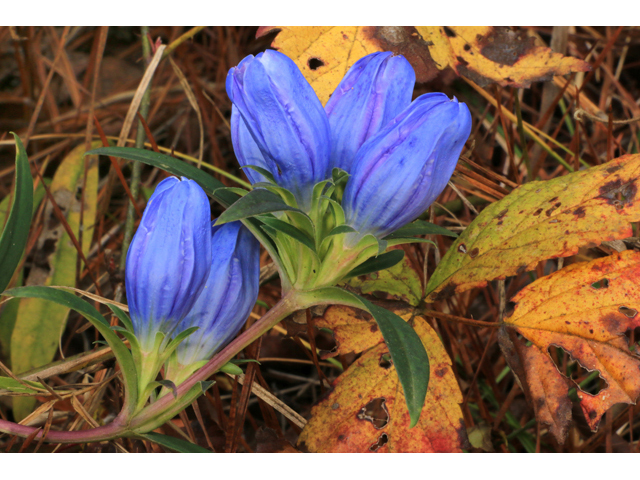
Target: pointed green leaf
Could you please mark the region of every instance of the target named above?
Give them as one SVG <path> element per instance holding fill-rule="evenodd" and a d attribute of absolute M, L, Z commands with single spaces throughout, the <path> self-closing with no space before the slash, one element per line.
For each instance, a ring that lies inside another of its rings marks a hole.
<path fill-rule="evenodd" d="M 226 186 L 212 176 L 182 160 L 166 155 L 147 150 L 127 147 L 101 147 L 86 153 L 89 154 L 111 156 L 140 162 L 160 168 L 168 172 L 178 176 L 184 176 L 197 182 L 207 193 L 211 195 L 225 207 L 235 202 L 238 198 L 235 194 L 221 190 Z"/>
<path fill-rule="evenodd" d="M 403 250 L 392 250 L 390 251 L 369 259 L 357 267 L 352 270 L 345 276 L 343 280 L 358 276 L 365 275 L 375 272 L 393 267 L 403 259 L 405 254 Z"/>
<path fill-rule="evenodd" d="M 241 169 L 248 168 L 257 172 L 266 178 L 273 184 L 277 184 L 275 178 L 271 172 L 261 167 L 254 165 L 245 165 L 247 166 L 242 166 L 240 167 Z"/>
<path fill-rule="evenodd" d="M 214 195 L 217 192 L 229 192 L 235 194 L 236 194 L 241 197 L 249 193 L 249 191 L 242 188 L 236 187 L 223 187 L 225 188 L 220 188 L 214 191 Z"/>
<path fill-rule="evenodd" d="M 74 310 L 83 315 L 102 335 L 112 349 L 122 371 L 124 382 L 126 386 L 126 392 L 125 403 L 133 408 L 136 404 L 137 390 L 137 374 L 131 353 L 119 337 L 112 331 L 111 327 L 104 317 L 90 304 L 84 300 L 65 290 L 43 286 L 28 286 L 11 289 L 1 294 L 5 296 L 17 298 L 37 298 L 50 301 Z"/>
<path fill-rule="evenodd" d="M 428 387 L 430 373 L 429 358 L 422 342 L 417 334 L 410 325 L 397 315 L 353 293 L 337 287 L 328 287 L 300 293 L 304 304 L 309 305 L 329 304 L 333 303 L 346 305 L 366 310 L 373 316 L 379 327 L 390 353 L 401 384 L 403 388 L 411 421 L 411 427 L 415 426 L 418 422 L 425 399 Z"/>
<path fill-rule="evenodd" d="M 16 393 L 37 394 L 38 392 L 37 390 L 30 388 L 22 383 L 12 378 L 0 376 L 0 390 L 7 390 Z M 38 384 L 42 389 L 42 385 Z"/>
<path fill-rule="evenodd" d="M 289 210 L 304 213 L 300 210 L 289 206 L 282 201 L 281 197 L 265 189 L 254 189 L 225 210 L 215 223 L 219 225 L 263 214 Z"/>
<path fill-rule="evenodd" d="M 180 453 L 211 453 L 211 451 L 190 442 L 169 436 L 153 432 L 145 434 L 139 434 L 140 437 Z"/>
<path fill-rule="evenodd" d="M 23 144 L 17 135 L 13 133 L 16 144 L 16 157 L 15 190 L 10 213 L 0 239 L 0 291 L 4 290 L 9 283 L 20 261 L 27 242 L 30 227 L 33 205 L 33 181 L 31 176 L 28 158 Z"/>
<path fill-rule="evenodd" d="M 417 220 L 402 227 L 386 237 L 385 240 L 410 237 L 421 235 L 428 235 L 435 234 L 444 235 L 452 237 L 458 237 L 456 233 L 452 232 L 445 228 L 422 220 Z"/>
<path fill-rule="evenodd" d="M 348 225 L 344 224 L 334 227 L 327 235 L 327 236 L 331 236 L 336 235 L 347 233 L 353 233 L 357 231 L 352 227 Z"/>
<path fill-rule="evenodd" d="M 388 247 L 405 244 L 416 243 L 429 243 L 437 247 L 436 243 L 430 240 L 422 238 L 414 237 L 403 238 L 399 238 L 389 239 L 387 236 L 387 241 Z"/>
<path fill-rule="evenodd" d="M 128 315 L 121 309 L 117 306 L 112 304 L 107 305 L 123 324 L 128 331 L 133 332 L 133 325 Z"/>

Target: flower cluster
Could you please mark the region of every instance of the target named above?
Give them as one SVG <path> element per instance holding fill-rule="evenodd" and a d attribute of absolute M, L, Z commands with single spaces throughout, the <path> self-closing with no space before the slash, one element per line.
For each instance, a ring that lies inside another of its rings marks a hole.
<path fill-rule="evenodd" d="M 445 188 L 471 130 L 471 115 L 466 105 L 441 93 L 428 93 L 411 101 L 415 78 L 413 69 L 404 57 L 385 52 L 371 54 L 357 61 L 347 73 L 324 108 L 313 90 L 293 61 L 277 51 L 269 50 L 254 56 L 248 56 L 227 74 L 226 88 L 233 105 L 231 120 L 232 140 L 237 157 L 255 188 L 267 188 L 282 194 L 282 187 L 291 193 L 282 197 L 286 204 L 292 194 L 298 208 L 309 217 L 314 225 L 311 229 L 288 212 L 275 215 L 279 220 L 288 222 L 312 238 L 317 259 L 308 261 L 305 267 L 300 260 L 305 251 L 293 252 L 289 241 L 281 240 L 282 234 L 272 235 L 291 277 L 292 285 L 305 288 L 338 281 L 353 267 L 383 250 L 385 237 L 420 216 Z M 312 282 L 299 278 L 317 270 L 334 273 Z M 330 208 L 324 199 L 329 199 L 338 205 Z M 371 241 L 379 242 L 373 249 Z"/>
<path fill-rule="evenodd" d="M 178 383 L 186 378 L 185 371 L 193 371 L 193 366 L 207 360 L 239 331 L 254 305 L 258 295 L 259 263 L 259 243 L 239 221 L 212 228 L 209 200 L 202 189 L 195 181 L 170 177 L 160 183 L 151 197 L 128 251 L 126 267 L 126 290 L 133 331 L 138 345 L 132 345 L 139 358 L 143 389 L 153 382 L 163 363 L 170 360 L 166 375 L 168 379 Z"/>

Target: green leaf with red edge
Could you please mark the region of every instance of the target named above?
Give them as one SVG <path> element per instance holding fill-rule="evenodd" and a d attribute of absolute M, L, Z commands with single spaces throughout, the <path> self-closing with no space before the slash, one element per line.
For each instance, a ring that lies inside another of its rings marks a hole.
<path fill-rule="evenodd" d="M 436 301 L 475 287 L 482 287 L 490 281 L 533 269 L 539 261 L 551 258 L 572 256 L 578 252 L 579 247 L 630 237 L 632 233 L 631 222 L 640 221 L 640 202 L 637 196 L 640 173 L 640 154 L 623 156 L 602 165 L 546 181 L 531 182 L 519 187 L 501 200 L 485 208 L 451 246 L 431 277 L 427 286 L 427 301 Z"/>
<path fill-rule="evenodd" d="M 595 431 L 603 414 L 616 403 L 634 404 L 640 396 L 640 356 L 631 349 L 625 333 L 640 326 L 640 252 L 625 251 L 588 262 L 577 263 L 537 280 L 523 289 L 511 299 L 516 303 L 513 314 L 505 319 L 499 337 L 500 344 L 512 369 L 520 378 L 520 382 L 533 405 L 538 420 L 550 426 L 550 430 L 562 444 L 567 434 L 571 418 L 571 403 L 567 395 L 571 387 L 575 386 L 587 423 Z M 560 347 L 588 371 L 597 371 L 607 386 L 594 395 L 585 392 L 558 371 L 548 352 L 551 346 Z M 529 347 L 515 333 L 532 342 Z"/>

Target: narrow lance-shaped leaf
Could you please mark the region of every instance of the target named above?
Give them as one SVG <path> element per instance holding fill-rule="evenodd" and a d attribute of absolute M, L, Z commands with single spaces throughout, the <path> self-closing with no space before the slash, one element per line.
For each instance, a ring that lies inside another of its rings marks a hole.
<path fill-rule="evenodd" d="M 166 435 L 153 432 L 139 435 L 140 437 L 180 453 L 211 453 L 210 451 L 190 442 Z"/>
<path fill-rule="evenodd" d="M 301 210 L 290 206 L 284 203 L 280 196 L 265 189 L 260 188 L 251 191 L 225 210 L 215 223 L 218 225 L 248 218 L 263 214 L 284 211 L 294 211 L 304 214 Z"/>
<path fill-rule="evenodd" d="M 358 295 L 336 287 L 327 287 L 302 293 L 304 300 L 310 304 L 325 304 L 334 303 L 347 305 L 366 310 L 372 315 L 379 327 L 390 353 L 404 391 L 405 397 L 411 420 L 410 427 L 415 426 L 418 422 L 428 388 L 430 372 L 428 355 L 420 338 L 409 324 L 395 314 L 366 300 Z"/>
<path fill-rule="evenodd" d="M 374 321 L 364 317 L 352 308 L 337 305 L 328 307 L 322 317 L 314 320 L 316 326 L 332 329 L 338 348 L 325 354 L 324 358 L 340 354 L 363 352 L 356 361 L 333 382 L 330 394 L 311 409 L 311 417 L 299 437 L 299 444 L 313 452 L 458 452 L 467 447 L 461 408 L 462 396 L 451 365 L 451 361 L 437 334 L 422 317 L 414 316 L 414 309 L 398 305 L 393 312 L 412 323 L 425 348 L 429 351 L 431 379 L 423 412 L 415 428 L 409 430 L 410 420 L 402 390 L 398 384 L 398 377 L 393 360 Z"/>
<path fill-rule="evenodd" d="M 20 261 L 27 242 L 30 227 L 33 203 L 33 182 L 30 171 L 28 158 L 23 144 L 17 135 L 13 133 L 16 144 L 16 161 L 15 190 L 11 209 L 0 240 L 0 291 L 4 290 L 9 283 Z"/>
<path fill-rule="evenodd" d="M 135 407 L 137 392 L 137 374 L 131 353 L 119 337 L 114 333 L 106 320 L 91 304 L 69 292 L 54 288 L 43 286 L 29 286 L 10 289 L 1 295 L 18 298 L 37 298 L 53 302 L 74 310 L 83 315 L 100 333 L 111 347 L 122 370 L 123 378 L 126 388 L 125 404 L 131 407 Z"/>

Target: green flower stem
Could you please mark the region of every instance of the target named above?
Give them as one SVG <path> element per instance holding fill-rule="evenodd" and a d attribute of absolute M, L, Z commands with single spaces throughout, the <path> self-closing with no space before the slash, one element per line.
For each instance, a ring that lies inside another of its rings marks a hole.
<path fill-rule="evenodd" d="M 127 431 L 126 422 L 119 416 L 107 425 L 88 430 L 76 431 L 58 431 L 50 430 L 47 434 L 45 440 L 52 443 L 79 443 L 98 442 L 118 438 L 126 435 Z M 40 440 L 42 437 L 42 429 L 23 425 L 3 420 L 0 420 L 0 432 L 18 436 L 25 438 L 30 436 L 36 433 L 34 440 Z"/>

